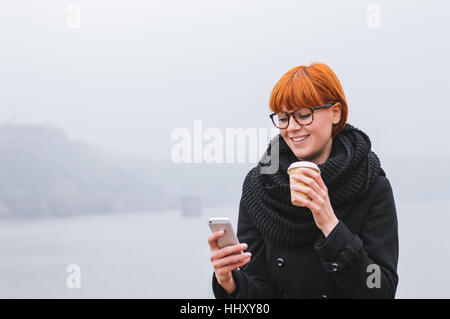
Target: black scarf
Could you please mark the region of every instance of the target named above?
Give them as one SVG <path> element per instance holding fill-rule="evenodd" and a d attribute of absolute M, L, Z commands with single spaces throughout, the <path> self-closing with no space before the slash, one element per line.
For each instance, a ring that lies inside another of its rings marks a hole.
<path fill-rule="evenodd" d="M 279 145 L 279 168 L 274 174 L 261 174 L 260 169 L 268 166 L 264 156 L 258 163 L 247 175 L 243 184 L 243 199 L 251 220 L 266 240 L 270 241 L 282 247 L 297 247 L 312 243 L 317 240 L 321 232 L 316 226 L 309 208 L 292 205 L 290 199 L 290 185 L 287 170 L 290 164 L 299 160 L 286 143 L 279 133 L 270 143 L 265 154 L 270 158 L 272 145 Z M 377 156 L 371 149 L 371 143 L 369 137 L 362 131 L 347 123 L 343 130 L 333 139 L 331 154 L 325 163 L 318 165 L 320 169 L 322 178 L 327 188 L 331 204 L 337 217 L 341 219 L 348 213 L 352 205 L 365 196 L 378 175 L 386 176 Z"/>

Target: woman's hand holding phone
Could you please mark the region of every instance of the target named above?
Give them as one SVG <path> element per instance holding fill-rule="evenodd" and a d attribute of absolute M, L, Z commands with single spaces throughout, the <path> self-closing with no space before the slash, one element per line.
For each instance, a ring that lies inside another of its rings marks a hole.
<path fill-rule="evenodd" d="M 213 232 L 208 238 L 208 242 L 210 246 L 211 253 L 210 257 L 218 283 L 230 294 L 237 288 L 232 276 L 232 270 L 236 269 L 243 266 L 249 262 L 251 257 L 251 252 L 239 253 L 247 248 L 247 244 L 243 243 L 227 246 L 220 249 L 217 243 L 217 240 L 224 235 L 224 231 L 219 231 L 217 232 Z"/>

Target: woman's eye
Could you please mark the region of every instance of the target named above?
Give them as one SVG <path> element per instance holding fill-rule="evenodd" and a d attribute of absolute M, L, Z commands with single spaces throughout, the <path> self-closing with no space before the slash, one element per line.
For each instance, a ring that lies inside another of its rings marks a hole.
<path fill-rule="evenodd" d="M 287 122 L 288 119 L 286 118 L 280 118 L 279 121 L 282 122 Z"/>

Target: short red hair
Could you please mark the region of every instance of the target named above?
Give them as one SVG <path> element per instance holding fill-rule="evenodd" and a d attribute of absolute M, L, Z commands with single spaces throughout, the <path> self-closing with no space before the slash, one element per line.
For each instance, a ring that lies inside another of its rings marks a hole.
<path fill-rule="evenodd" d="M 332 139 L 345 127 L 347 121 L 348 107 L 342 87 L 337 77 L 330 67 L 325 64 L 316 62 L 308 66 L 301 65 L 293 68 L 283 75 L 273 89 L 270 98 L 269 107 L 274 112 L 282 112 L 282 106 L 284 105 L 288 111 L 301 107 L 310 107 L 322 105 L 329 103 L 340 102 L 341 106 L 341 118 L 339 123 L 333 126 L 332 133 Z"/>

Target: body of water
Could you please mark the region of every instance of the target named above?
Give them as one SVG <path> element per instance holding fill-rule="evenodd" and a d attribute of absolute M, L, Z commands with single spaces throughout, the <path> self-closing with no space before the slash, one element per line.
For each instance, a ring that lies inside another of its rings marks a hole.
<path fill-rule="evenodd" d="M 0 298 L 213 298 L 211 287 L 212 267 L 209 260 L 209 249 L 207 238 L 210 232 L 206 221 L 208 217 L 227 216 L 231 219 L 236 230 L 238 208 L 234 207 L 207 208 L 201 217 L 182 218 L 180 211 L 169 211 L 161 213 L 135 213 L 106 216 L 102 215 L 34 220 L 0 220 Z M 399 284 L 396 298 L 450 298 L 450 293 L 447 288 L 450 283 L 450 275 L 447 271 L 450 267 L 450 239 L 447 235 L 450 201 L 397 203 L 400 239 Z M 69 275 L 66 268 L 73 263 L 80 266 L 80 288 L 68 288 L 66 281 Z"/>

